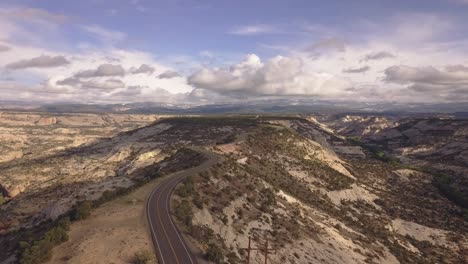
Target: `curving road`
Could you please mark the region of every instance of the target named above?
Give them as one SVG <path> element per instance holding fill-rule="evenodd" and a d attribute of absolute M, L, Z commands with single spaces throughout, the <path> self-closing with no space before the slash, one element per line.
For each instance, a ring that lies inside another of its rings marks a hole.
<path fill-rule="evenodd" d="M 188 263 L 195 264 L 197 261 L 187 245 L 171 217 L 170 212 L 170 196 L 177 185 L 186 177 L 202 171 L 212 166 L 218 162 L 219 158 L 216 154 L 202 149 L 194 148 L 193 149 L 204 154 L 208 158 L 205 162 L 198 166 L 172 174 L 165 179 L 150 193 L 147 204 L 147 217 L 157 257 L 160 264 L 184 264 Z"/>

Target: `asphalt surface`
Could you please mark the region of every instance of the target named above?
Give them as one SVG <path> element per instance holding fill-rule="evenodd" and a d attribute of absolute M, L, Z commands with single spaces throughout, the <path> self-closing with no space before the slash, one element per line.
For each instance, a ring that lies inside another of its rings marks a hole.
<path fill-rule="evenodd" d="M 147 217 L 156 254 L 160 264 L 192 264 L 197 263 L 197 261 L 172 219 L 170 213 L 170 197 L 173 191 L 178 184 L 187 177 L 207 169 L 217 163 L 219 159 L 217 155 L 209 151 L 193 148 L 195 150 L 205 155 L 208 159 L 199 166 L 175 173 L 169 176 L 162 182 L 150 193 L 147 204 Z"/>

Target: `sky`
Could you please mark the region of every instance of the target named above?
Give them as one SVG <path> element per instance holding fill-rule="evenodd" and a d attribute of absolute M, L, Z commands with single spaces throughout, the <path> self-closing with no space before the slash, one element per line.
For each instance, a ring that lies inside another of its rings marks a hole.
<path fill-rule="evenodd" d="M 15 101 L 47 103 L 110 103 L 152 102 L 176 104 L 202 104 L 244 102 L 259 100 L 282 99 L 320 100 L 395 103 L 468 103 L 468 0 L 357 0 L 353 1 L 209 0 L 90 0 L 72 1 L 50 0 L 2 0 L 0 4 L 0 101 Z"/>

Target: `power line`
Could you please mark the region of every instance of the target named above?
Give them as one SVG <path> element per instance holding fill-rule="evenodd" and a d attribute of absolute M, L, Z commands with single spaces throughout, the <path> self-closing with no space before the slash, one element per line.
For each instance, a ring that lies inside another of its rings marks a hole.
<path fill-rule="evenodd" d="M 239 249 L 246 250 L 247 250 L 247 254 L 246 263 L 249 264 L 250 264 L 250 257 L 251 251 L 259 251 L 263 253 L 264 255 L 265 264 L 268 264 L 268 253 L 272 252 L 276 253 L 276 250 L 268 247 L 268 239 L 265 240 L 265 246 L 262 248 L 252 248 L 251 245 L 251 237 L 249 237 L 248 246 L 247 248 L 241 248 Z"/>

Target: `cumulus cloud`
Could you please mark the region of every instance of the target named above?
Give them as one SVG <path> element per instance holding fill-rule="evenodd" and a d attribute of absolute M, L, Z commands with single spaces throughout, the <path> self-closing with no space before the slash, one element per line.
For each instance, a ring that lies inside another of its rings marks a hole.
<path fill-rule="evenodd" d="M 170 70 L 168 70 L 162 73 L 157 76 L 160 79 L 169 79 L 177 77 L 180 77 L 181 76 L 178 72 Z"/>
<path fill-rule="evenodd" d="M 371 53 L 366 55 L 364 59 L 366 61 L 375 60 L 379 60 L 387 58 L 395 58 L 396 56 L 389 52 L 385 51 L 381 51 L 379 52 Z"/>
<path fill-rule="evenodd" d="M 250 54 L 241 62 L 226 68 L 204 68 L 191 75 L 188 79 L 188 83 L 199 89 L 203 89 L 215 91 L 222 93 L 234 93 L 248 95 L 260 95 L 264 96 L 269 95 L 332 95 L 340 92 L 349 86 L 348 82 L 326 73 L 309 72 L 304 69 L 303 61 L 299 58 L 278 56 L 274 57 L 263 63 L 257 55 Z"/>
<path fill-rule="evenodd" d="M 0 45 L 0 52 L 5 52 L 11 50 L 11 48 L 5 45 L 1 44 Z"/>
<path fill-rule="evenodd" d="M 59 86 L 68 86 L 72 88 L 76 88 L 81 89 L 81 88 L 88 89 L 98 89 L 105 90 L 123 88 L 125 87 L 125 83 L 122 80 L 118 79 L 93 80 L 83 80 L 78 78 L 72 77 L 70 77 L 65 79 L 57 81 L 56 84 Z M 51 87 L 54 85 L 48 85 Z"/>
<path fill-rule="evenodd" d="M 409 83 L 422 83 L 444 85 L 455 85 L 460 84 L 468 85 L 468 72 L 447 72 L 439 70 L 431 66 L 423 67 L 416 67 L 406 66 L 394 66 L 390 67 L 385 70 L 385 80 L 388 82 L 400 83 L 404 84 Z"/>
<path fill-rule="evenodd" d="M 346 73 L 362 73 L 366 72 L 370 70 L 370 67 L 366 65 L 367 66 L 363 66 L 358 68 L 352 68 L 344 69 L 343 72 Z"/>
<path fill-rule="evenodd" d="M 430 66 L 426 67 L 396 66 L 392 66 L 385 70 L 385 81 L 395 83 L 407 85 L 407 88 L 413 91 L 431 95 L 442 99 L 446 99 L 456 101 L 468 99 L 468 75 L 468 71 L 443 71 Z"/>
<path fill-rule="evenodd" d="M 127 89 L 116 92 L 112 94 L 112 96 L 124 98 L 131 97 L 133 97 L 141 95 L 141 93 L 144 87 L 140 86 L 128 86 Z"/>
<path fill-rule="evenodd" d="M 63 56 L 53 56 L 41 55 L 41 56 L 30 59 L 22 60 L 11 63 L 6 65 L 5 68 L 13 70 L 29 68 L 44 68 L 57 67 L 66 65 L 71 63 Z"/>
<path fill-rule="evenodd" d="M 96 77 L 117 76 L 124 76 L 125 72 L 124 68 L 120 65 L 106 64 L 101 64 L 97 69 L 91 70 L 87 70 L 79 72 L 74 75 L 75 78 L 90 78 Z"/>
<path fill-rule="evenodd" d="M 142 74 L 144 73 L 149 74 L 153 74 L 155 70 L 155 68 L 151 66 L 146 64 L 142 64 L 139 68 L 133 68 L 129 71 L 133 74 Z"/>
<path fill-rule="evenodd" d="M 106 79 L 108 80 L 100 81 L 85 81 L 81 82 L 81 87 L 87 89 L 92 89 L 109 90 L 113 90 L 119 88 L 124 88 L 125 86 L 124 82 L 118 79 Z"/>

